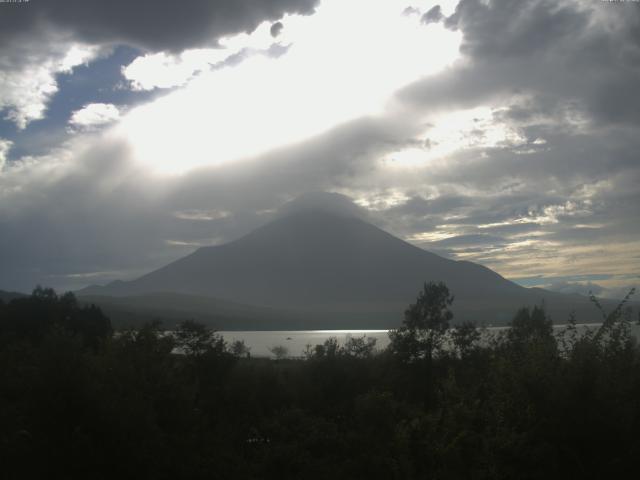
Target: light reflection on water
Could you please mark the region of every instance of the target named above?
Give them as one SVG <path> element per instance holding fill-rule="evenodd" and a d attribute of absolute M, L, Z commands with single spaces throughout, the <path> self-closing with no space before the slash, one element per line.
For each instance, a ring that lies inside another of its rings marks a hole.
<path fill-rule="evenodd" d="M 251 357 L 274 357 L 270 349 L 277 346 L 281 346 L 287 349 L 288 357 L 302 357 L 307 345 L 315 346 L 334 336 L 341 345 L 350 337 L 359 337 L 376 338 L 376 349 L 384 349 L 389 343 L 388 330 L 300 330 L 296 331 L 218 331 L 228 343 L 238 340 L 244 341 L 246 346 L 250 348 Z M 588 329 L 596 330 L 601 324 L 577 324 L 578 332 L 584 332 Z M 495 335 L 509 327 L 490 327 L 485 329 L 485 335 Z M 630 328 L 636 337 L 640 337 L 640 327 L 634 325 Z M 554 325 L 554 330 L 559 333 L 567 325 Z"/>
<path fill-rule="evenodd" d="M 301 331 L 241 331 L 219 332 L 228 343 L 238 340 L 244 341 L 246 346 L 250 348 L 251 356 L 260 357 L 274 357 L 269 349 L 276 346 L 282 346 L 287 349 L 289 357 L 301 357 L 307 345 L 313 346 L 324 343 L 328 338 L 335 337 L 341 345 L 350 337 L 359 337 L 376 338 L 376 348 L 384 348 L 389 344 L 388 330 L 303 330 Z"/>

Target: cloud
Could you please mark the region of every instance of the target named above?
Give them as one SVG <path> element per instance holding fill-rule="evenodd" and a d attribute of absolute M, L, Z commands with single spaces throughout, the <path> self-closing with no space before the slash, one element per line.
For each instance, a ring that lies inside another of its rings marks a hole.
<path fill-rule="evenodd" d="M 43 119 L 49 99 L 58 91 L 56 76 L 60 74 L 68 74 L 77 66 L 85 63 L 98 56 L 100 50 L 95 47 L 72 43 L 65 36 L 42 33 L 36 36 L 43 40 L 42 44 L 33 39 L 28 39 L 23 44 L 20 40 L 8 47 L 0 47 L 0 112 L 5 111 L 5 118 L 15 123 L 19 129 L 24 129 L 31 121 Z"/>
<path fill-rule="evenodd" d="M 6 162 L 7 156 L 8 153 L 12 146 L 12 142 L 8 140 L 0 138 L 0 174 Z"/>
<path fill-rule="evenodd" d="M 351 122 L 306 142 L 281 148 L 266 155 L 242 162 L 203 168 L 177 176 L 160 178 L 136 164 L 130 145 L 114 136 L 110 130 L 82 134 L 47 155 L 12 163 L 0 175 L 0 227 L 4 233 L 0 238 L 0 286 L 28 290 L 38 283 L 51 284 L 65 288 L 78 288 L 86 284 L 136 276 L 190 253 L 196 245 L 209 245 L 232 240 L 273 218 L 280 206 L 305 192 L 331 190 L 350 184 L 368 165 L 370 156 L 391 144 L 405 129 L 401 119 L 374 120 L 365 118 Z"/>
<path fill-rule="evenodd" d="M 94 103 L 86 105 L 81 109 L 74 112 L 69 120 L 69 124 L 73 127 L 80 129 L 92 129 L 106 125 L 117 121 L 120 117 L 120 111 L 114 104 Z"/>
<path fill-rule="evenodd" d="M 639 123 L 640 97 L 633 94 L 640 72 L 640 11 L 633 3 L 612 5 L 602 2 L 555 1 L 543 0 L 528 2 L 461 0 L 453 15 L 447 18 L 446 23 L 449 27 L 463 32 L 461 51 L 470 61 L 469 84 L 459 75 L 460 85 L 451 85 L 451 89 L 468 88 L 469 92 L 464 97 L 510 91 L 533 92 L 549 104 L 567 105 L 573 102 L 577 109 L 597 122 L 612 123 Z"/>
<path fill-rule="evenodd" d="M 562 282 L 553 283 L 545 287 L 546 289 L 567 294 L 579 294 L 585 296 L 589 296 L 590 294 L 599 295 L 605 292 L 605 288 L 595 283 L 589 282 L 570 282 L 566 281 Z"/>
<path fill-rule="evenodd" d="M 544 283 L 540 286 L 545 289 L 567 294 L 577 294 L 585 296 L 589 296 L 592 294 L 598 298 L 606 298 L 610 299 L 621 300 L 632 291 L 633 288 L 638 285 L 640 279 L 637 275 L 633 276 L 608 279 L 604 278 L 596 283 L 586 280 L 582 280 L 578 277 L 574 280 L 560 280 L 549 283 Z M 637 302 L 637 297 L 632 295 L 631 300 Z"/>
<path fill-rule="evenodd" d="M 472 234 L 470 235 L 466 235 L 454 236 L 434 243 L 436 247 L 440 248 L 455 247 L 465 247 L 483 245 L 503 245 L 506 243 L 504 238 L 485 234 Z"/>
<path fill-rule="evenodd" d="M 311 14 L 318 0 L 266 0 L 258 2 L 250 0 L 192 0 L 180 2 L 165 0 L 113 0 L 106 2 L 99 0 L 59 0 L 55 2 L 32 2 L 22 8 L 3 9 L 3 13 L 0 17 L 0 45 L 19 36 L 25 37 L 39 29 L 46 28 L 56 31 L 67 32 L 76 42 L 94 45 L 112 44 L 124 44 L 140 48 L 151 52 L 168 51 L 177 53 L 190 48 L 209 45 L 214 46 L 220 37 L 242 32 L 250 32 L 263 22 L 277 20 L 286 13 Z"/>
<path fill-rule="evenodd" d="M 462 57 L 443 71 L 431 71 L 404 88 L 395 81 L 382 97 L 384 107 L 330 119 L 294 138 L 286 137 L 233 161 L 217 162 L 216 147 L 234 134 L 234 145 L 256 138 L 264 129 L 224 129 L 233 122 L 245 127 L 255 111 L 268 127 L 282 120 L 287 109 L 278 101 L 269 108 L 260 108 L 272 92 L 261 73 L 239 77 L 249 94 L 234 97 L 229 115 L 216 124 L 211 121 L 224 98 L 213 93 L 189 99 L 179 93 L 149 107 L 147 120 L 160 119 L 157 129 L 142 121 L 151 145 L 162 146 L 140 162 L 139 145 L 110 129 L 78 137 L 50 154 L 6 165 L 0 176 L 0 258 L 0 286 L 29 288 L 36 282 L 83 286 L 88 274 L 94 282 L 135 276 L 182 256 L 197 246 L 228 241 L 271 219 L 279 207 L 303 192 L 325 190 L 351 195 L 375 223 L 425 248 L 435 248 L 455 258 L 481 262 L 512 278 L 537 277 L 543 285 L 577 289 L 552 280 L 565 275 L 567 284 L 584 284 L 579 275 L 592 274 L 607 278 L 596 282 L 608 292 L 636 282 L 640 256 L 638 212 L 640 171 L 636 152 L 640 150 L 639 97 L 634 93 L 639 77 L 638 9 L 632 5 L 535 0 L 528 2 L 463 0 L 444 23 L 462 35 Z M 348 36 L 320 37 L 316 52 L 326 52 L 331 40 L 345 53 L 337 67 L 316 69 L 307 81 L 285 75 L 303 96 L 322 104 L 290 118 L 317 119 L 322 107 L 338 104 L 328 90 L 316 86 L 334 81 L 337 88 L 358 77 L 345 91 L 362 92 L 389 67 L 380 58 L 401 58 L 415 65 L 439 53 L 441 44 L 421 41 L 399 48 L 376 28 L 379 42 L 352 47 Z M 168 62 L 167 69 L 180 71 L 188 61 L 180 53 L 149 54 L 139 61 Z M 203 62 L 199 60 L 165 84 L 207 87 L 201 78 L 190 78 Z M 150 173 L 155 163 L 168 159 L 189 166 L 176 176 Z M 159 87 L 161 76 L 131 76 L 143 88 Z M 185 142 L 175 133 L 182 125 L 196 133 Z M 375 66 L 361 80 L 354 66 Z M 324 57 L 305 55 L 316 68 Z M 441 24 L 419 28 L 423 31 L 443 29 Z M 352 32 L 353 24 L 345 20 L 345 32 Z M 172 116 L 166 105 L 176 101 Z M 408 19 L 420 24 L 416 13 Z"/>
<path fill-rule="evenodd" d="M 284 26 L 282 22 L 277 22 L 273 24 L 272 24 L 270 28 L 270 33 L 273 38 L 275 38 L 279 36 Z"/>
<path fill-rule="evenodd" d="M 421 18 L 421 22 L 425 24 L 436 23 L 442 20 L 444 16 L 439 5 L 436 5 L 427 11 Z"/>
<path fill-rule="evenodd" d="M 315 211 L 324 212 L 336 215 L 366 219 L 368 216 L 366 210 L 356 204 L 349 197 L 337 193 L 325 192 L 307 192 L 286 203 L 279 208 L 277 214 L 279 216 L 284 216 Z"/>
<path fill-rule="evenodd" d="M 241 35 L 228 39 L 231 45 L 222 44 L 217 48 L 206 48 L 186 50 L 178 54 L 163 52 L 141 55 L 136 58 L 129 64 L 121 68 L 122 74 L 134 91 L 145 91 L 157 89 L 166 89 L 185 86 L 199 75 L 229 67 L 236 67 L 245 61 L 255 56 L 261 56 L 269 58 L 277 58 L 287 52 L 289 46 L 271 42 L 270 27 L 266 23 L 250 36 Z"/>
<path fill-rule="evenodd" d="M 58 89 L 56 75 L 70 72 L 75 66 L 88 62 L 117 45 L 128 45 L 152 53 L 165 51 L 177 55 L 184 50 L 201 46 L 216 46 L 220 37 L 252 31 L 264 21 L 277 20 L 287 13 L 309 14 L 313 12 L 317 0 L 269 0 L 255 3 L 249 0 L 191 0 L 187 2 L 148 0 L 115 0 L 106 3 L 98 0 L 59 0 L 55 2 L 37 1 L 22 5 L 3 6 L 0 18 L 0 112 L 4 111 L 7 118 L 23 130 L 30 122 L 43 118 L 49 101 Z"/>
<path fill-rule="evenodd" d="M 457 251 L 466 258 L 481 261 L 511 276 L 525 270 L 551 275 L 563 268 L 576 273 L 583 269 L 624 272 L 625 255 L 634 269 L 638 267 L 637 220 L 632 205 L 640 201 L 640 192 L 627 184 L 639 177 L 638 164 L 631 158 L 638 149 L 638 96 L 631 93 L 640 78 L 639 10 L 633 5 L 572 2 L 522 2 L 462 0 L 446 24 L 462 33 L 462 60 L 443 74 L 418 81 L 397 95 L 407 105 L 428 112 L 425 131 L 394 152 L 391 157 L 408 159 L 391 181 L 426 196 L 466 195 L 475 207 L 456 207 L 443 214 L 431 213 L 425 201 L 420 222 L 430 222 L 425 238 L 472 236 L 481 231 L 505 236 L 509 249 L 478 245 Z M 462 135 L 450 139 L 451 148 L 443 149 L 448 135 L 432 136 L 432 132 L 448 122 L 454 112 L 469 112 L 482 107 L 487 114 L 473 116 L 467 127 L 455 121 L 452 130 Z M 401 218 L 391 222 L 407 233 L 411 223 Z M 616 259 L 607 265 L 606 255 Z"/>
<path fill-rule="evenodd" d="M 287 48 L 285 55 L 276 56 L 268 24 L 261 26 L 250 38 L 226 39 L 227 53 L 235 52 L 218 65 L 203 70 L 181 88 L 147 105 L 134 109 L 124 117 L 121 125 L 123 135 L 132 139 L 141 161 L 160 172 L 182 172 L 203 165 L 236 161 L 263 153 L 271 149 L 313 137 L 341 123 L 366 115 L 385 115 L 385 110 L 394 110 L 388 101 L 395 89 L 425 75 L 432 74 L 454 60 L 457 54 L 457 35 L 442 28 L 422 28 L 418 19 L 403 17 L 393 3 L 339 2 L 324 3 L 313 17 L 287 18 L 287 29 L 278 48 Z M 409 56 L 398 56 L 396 51 L 431 42 L 442 42 L 438 54 L 418 62 Z M 150 56 L 144 62 L 139 58 L 141 68 L 134 74 L 142 88 L 152 88 L 165 78 L 149 65 Z M 163 57 L 158 62 L 164 64 L 159 71 L 167 71 L 167 86 L 184 81 L 193 69 L 190 65 L 173 80 Z M 369 9 L 366 21 L 360 21 L 358 40 L 353 42 L 353 21 L 365 6 Z M 380 21 L 385 21 L 387 36 L 380 36 Z M 190 156 L 182 155 L 184 145 L 190 145 Z M 354 58 L 358 59 L 358 68 L 352 68 Z M 326 74 L 345 71 L 349 74 Z"/>
<path fill-rule="evenodd" d="M 122 67 L 122 75 L 129 82 L 133 90 L 152 90 L 158 88 L 170 88 L 183 85 L 198 71 L 208 67 L 211 56 L 203 55 L 190 55 L 186 51 L 179 55 L 170 55 L 164 52 L 146 54 L 135 59 L 129 65 Z M 219 62 L 219 54 L 214 49 L 213 56 Z"/>
<path fill-rule="evenodd" d="M 462 0 L 458 5 L 454 14 L 447 18 L 446 24 L 451 28 L 459 28 L 463 30 L 465 39 L 462 49 L 466 54 L 476 59 L 502 59 L 525 55 L 550 53 L 556 55 L 561 52 L 548 48 L 558 41 L 571 44 L 575 41 L 572 36 L 578 35 L 578 39 L 590 25 L 590 11 L 582 8 L 577 2 L 570 1 L 556 2 L 548 0 L 538 0 L 524 4 L 500 0 L 485 2 L 481 0 Z"/>
<path fill-rule="evenodd" d="M 417 8 L 412 6 L 408 6 L 403 10 L 402 14 L 406 16 L 419 15 L 421 14 L 420 9 Z"/>

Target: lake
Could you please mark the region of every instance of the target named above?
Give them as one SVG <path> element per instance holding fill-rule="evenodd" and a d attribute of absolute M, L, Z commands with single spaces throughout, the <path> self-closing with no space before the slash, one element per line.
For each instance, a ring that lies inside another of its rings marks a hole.
<path fill-rule="evenodd" d="M 389 344 L 388 330 L 300 330 L 298 331 L 241 331 L 219 332 L 228 343 L 238 340 L 244 341 L 246 346 L 250 348 L 251 355 L 257 357 L 274 357 L 269 349 L 276 346 L 282 346 L 288 349 L 288 357 L 301 357 L 308 344 L 315 345 L 324 343 L 329 337 L 336 337 L 339 343 L 343 344 L 349 336 L 374 338 L 377 340 L 376 347 L 381 350 Z"/>
<path fill-rule="evenodd" d="M 246 346 L 250 348 L 251 355 L 255 357 L 274 357 L 270 349 L 276 346 L 284 346 L 288 352 L 288 357 L 301 357 L 308 343 L 313 346 L 324 343 L 329 337 L 335 337 L 342 346 L 348 337 L 359 337 L 376 338 L 376 349 L 384 349 L 389 343 L 388 330 L 299 330 L 295 331 L 218 331 L 228 343 L 238 340 L 244 341 Z M 588 329 L 597 329 L 601 324 L 577 324 L 578 329 L 584 331 Z M 509 327 L 490 327 L 485 330 L 490 334 L 504 330 Z M 632 331 L 636 337 L 640 337 L 640 327 L 632 325 Z M 554 330 L 559 331 L 566 327 L 566 325 L 554 325 Z"/>

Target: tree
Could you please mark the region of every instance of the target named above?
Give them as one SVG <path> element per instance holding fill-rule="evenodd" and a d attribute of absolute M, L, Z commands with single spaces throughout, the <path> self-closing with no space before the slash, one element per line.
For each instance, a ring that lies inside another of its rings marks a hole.
<path fill-rule="evenodd" d="M 341 349 L 341 353 L 344 355 L 359 358 L 367 358 L 371 357 L 374 351 L 377 341 L 375 338 L 363 336 L 364 337 L 353 337 L 349 336 Z"/>
<path fill-rule="evenodd" d="M 368 358 L 373 355 L 377 341 L 375 338 L 367 338 L 366 335 L 362 337 L 354 337 L 348 336 L 343 346 L 340 346 L 337 337 L 330 337 L 325 340 L 323 344 L 319 344 L 312 347 L 309 343 L 303 352 L 306 358 L 325 359 L 331 359 L 341 357 Z"/>
<path fill-rule="evenodd" d="M 244 340 L 236 340 L 230 346 L 229 350 L 231 354 L 237 357 L 245 357 L 250 358 L 250 347 L 247 347 Z"/>
<path fill-rule="evenodd" d="M 467 356 L 474 349 L 477 342 L 480 338 L 481 334 L 474 323 L 470 322 L 463 322 L 455 327 L 451 335 L 453 344 L 458 354 L 461 358 Z"/>
<path fill-rule="evenodd" d="M 206 353 L 225 353 L 226 347 L 224 339 L 214 331 L 204 325 L 192 320 L 187 320 L 180 323 L 174 334 L 176 345 L 188 356 L 199 357 Z"/>
<path fill-rule="evenodd" d="M 544 307 L 535 306 L 532 310 L 526 307 L 519 310 L 509 325 L 510 327 L 507 333 L 507 337 L 510 343 L 518 345 L 534 342 L 543 342 L 550 343 L 554 341 L 552 333 L 553 329 L 552 321 L 546 314 Z"/>
<path fill-rule="evenodd" d="M 449 323 L 454 316 L 449 307 L 453 304 L 454 297 L 450 293 L 448 287 L 442 282 L 436 283 L 430 282 L 424 284 L 423 289 L 418 295 L 416 303 L 410 305 L 405 312 L 405 319 L 401 328 L 390 332 L 391 343 L 390 347 L 392 352 L 403 360 L 412 361 L 421 358 L 431 360 L 435 354 L 442 349 L 444 335 L 449 328 Z"/>
<path fill-rule="evenodd" d="M 281 345 L 280 345 L 272 347 L 268 350 L 279 360 L 286 358 L 288 354 L 289 353 L 287 348 Z"/>
<path fill-rule="evenodd" d="M 0 334 L 9 333 L 23 339 L 27 339 L 35 343 L 41 342 L 44 337 L 55 331 L 80 338 L 85 346 L 95 349 L 99 348 L 112 333 L 111 322 L 96 305 L 81 305 L 73 293 L 69 292 L 58 297 L 54 289 L 37 286 L 30 297 L 12 299 L 3 309 L 3 313 L 0 317 Z"/>
<path fill-rule="evenodd" d="M 599 301 L 591 291 L 589 297 L 592 302 L 601 313 L 603 319 L 603 323 L 596 333 L 593 341 L 598 342 L 607 334 L 611 334 L 617 324 L 619 326 L 625 324 L 618 321 L 623 318 L 623 310 L 625 305 L 635 293 L 636 289 L 632 288 L 626 295 L 613 311 L 607 314 Z M 639 313 L 639 323 L 640 321 L 640 311 Z"/>

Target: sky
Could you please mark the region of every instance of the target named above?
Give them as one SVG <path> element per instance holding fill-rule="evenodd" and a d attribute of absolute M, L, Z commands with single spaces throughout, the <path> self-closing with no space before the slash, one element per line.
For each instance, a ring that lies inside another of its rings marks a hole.
<path fill-rule="evenodd" d="M 348 195 L 380 227 L 420 247 L 454 259 L 480 263 L 523 285 L 620 298 L 640 277 L 640 2 L 581 0 L 366 1 L 362 0 L 138 0 L 32 0 L 0 4 L 0 289 L 28 291 L 38 284 L 68 289 L 134 278 L 205 246 L 226 243 L 273 219 L 283 204 L 307 192 L 327 191 Z"/>

